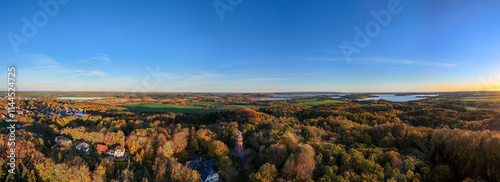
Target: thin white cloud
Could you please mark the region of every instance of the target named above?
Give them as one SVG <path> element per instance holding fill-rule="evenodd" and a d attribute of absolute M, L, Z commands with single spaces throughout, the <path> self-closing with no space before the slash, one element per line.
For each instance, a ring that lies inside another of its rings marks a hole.
<path fill-rule="evenodd" d="M 104 55 L 99 55 L 101 56 L 97 56 L 82 60 L 78 61 L 82 63 L 87 63 L 91 64 L 95 66 L 97 65 L 100 66 L 112 63 L 111 59 L 108 57 Z"/>
<path fill-rule="evenodd" d="M 87 69 L 68 67 L 55 60 L 49 56 L 41 54 L 32 54 L 24 56 L 24 58 L 30 66 L 22 68 L 27 72 L 24 73 L 30 75 L 34 78 L 41 78 L 54 79 L 59 78 L 62 76 L 75 78 L 83 76 L 90 77 L 105 77 L 108 75 L 101 70 L 93 69 Z"/>
<path fill-rule="evenodd" d="M 31 65 L 33 65 L 35 69 L 49 69 L 53 70 L 56 69 L 61 70 L 65 70 L 63 66 L 58 62 L 54 60 L 48 56 L 44 55 L 28 55 L 30 56 L 26 56 L 26 59 L 30 60 Z"/>
<path fill-rule="evenodd" d="M 445 60 L 448 62 L 433 61 L 421 60 L 399 59 L 392 58 L 374 57 L 369 57 L 365 58 L 351 58 L 351 62 L 357 63 L 355 62 L 368 63 L 390 64 L 412 65 L 420 66 L 439 67 L 446 68 L 450 68 L 458 66 L 459 65 L 452 63 L 448 63 L 451 61 L 449 60 Z M 338 62 L 342 62 L 346 61 L 345 59 L 333 58 L 307 58 L 303 60 L 310 61 L 319 61 Z"/>
<path fill-rule="evenodd" d="M 73 71 L 78 74 L 77 75 L 83 76 L 94 77 L 105 77 L 106 75 L 106 73 L 105 73 L 100 70 L 77 70 Z"/>
<path fill-rule="evenodd" d="M 431 61 L 419 60 L 417 61 L 413 60 L 399 59 L 395 59 L 377 58 L 373 58 L 368 60 L 367 61 L 367 62 L 374 61 L 372 62 L 385 63 L 400 64 L 411 65 L 428 66 L 433 67 L 437 67 L 448 68 L 455 67 L 458 65 L 451 63 L 439 62 Z"/>

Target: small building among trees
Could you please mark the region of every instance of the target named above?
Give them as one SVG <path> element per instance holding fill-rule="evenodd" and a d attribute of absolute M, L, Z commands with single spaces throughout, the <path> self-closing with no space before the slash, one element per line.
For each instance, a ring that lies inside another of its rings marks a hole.
<path fill-rule="evenodd" d="M 217 171 L 217 159 L 212 159 L 204 161 L 203 162 L 202 158 L 197 155 L 193 160 L 189 161 L 186 162 L 185 166 L 194 170 L 198 171 L 201 177 L 200 176 L 200 181 L 205 182 L 209 182 L 218 181 L 219 177 L 219 175 Z"/>
<path fill-rule="evenodd" d="M 106 145 L 98 144 L 97 143 L 96 150 L 101 153 L 106 153 L 108 148 Z"/>
<path fill-rule="evenodd" d="M 86 142 L 82 142 L 76 146 L 76 149 L 84 152 L 88 152 L 89 148 L 89 144 L 85 143 Z"/>
<path fill-rule="evenodd" d="M 57 137 L 53 140 L 57 143 L 55 144 L 58 145 L 69 148 L 70 146 L 71 148 L 72 142 L 71 140 L 67 138 L 62 136 L 59 136 Z"/>
<path fill-rule="evenodd" d="M 118 158 L 123 157 L 125 152 L 125 148 L 122 146 L 117 146 L 116 148 L 115 146 L 114 155 L 114 156 Z"/>

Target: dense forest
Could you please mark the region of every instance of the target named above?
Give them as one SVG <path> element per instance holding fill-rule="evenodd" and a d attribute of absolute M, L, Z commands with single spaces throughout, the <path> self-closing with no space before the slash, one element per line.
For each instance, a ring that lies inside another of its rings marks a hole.
<path fill-rule="evenodd" d="M 70 101 L 47 98 L 17 101 L 18 106 L 30 110 L 49 110 L 53 108 L 84 108 L 87 113 L 84 117 L 35 114 L 18 115 L 14 117 L 24 126 L 16 131 L 16 162 L 15 175 L 8 172 L 7 157 L 9 131 L 3 125 L 0 137 L 0 181 L 199 181 L 200 173 L 183 165 L 197 154 L 205 159 L 218 159 L 217 168 L 222 181 L 402 181 L 500 181 L 500 112 L 494 109 L 496 103 L 474 103 L 458 99 L 460 95 L 443 96 L 439 98 L 405 102 L 375 101 L 360 101 L 348 100 L 340 104 L 322 104 L 311 106 L 292 103 L 298 99 L 287 101 L 261 101 L 253 99 L 264 95 L 237 96 L 233 95 L 222 96 L 170 95 L 159 94 L 154 96 L 120 95 L 118 99 L 143 101 L 150 99 L 171 99 L 166 103 L 192 105 L 192 100 L 228 104 L 251 104 L 255 107 L 237 108 L 223 111 L 199 113 L 147 112 L 133 112 L 122 107 L 120 103 L 112 103 L 88 101 Z M 94 151 L 97 144 L 125 146 L 127 155 L 126 159 L 112 160 Z M 91 146 L 87 153 L 55 144 L 54 138 L 58 136 L 65 136 L 74 142 L 85 141 Z M 232 155 L 237 131 L 242 132 L 246 154 L 243 158 Z M 324 100 L 329 98 L 319 96 L 314 99 Z M 2 99 L 2 105 L 6 107 L 7 101 Z M 2 110 L 3 115 L 8 111 Z"/>

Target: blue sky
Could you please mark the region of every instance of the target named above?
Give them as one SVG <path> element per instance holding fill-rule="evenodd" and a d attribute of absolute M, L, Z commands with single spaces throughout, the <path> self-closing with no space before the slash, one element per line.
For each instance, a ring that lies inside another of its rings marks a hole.
<path fill-rule="evenodd" d="M 362 92 L 421 91 L 500 90 L 500 1 L 469 1 L 461 0 L 425 1 L 419 0 L 349 1 L 249 0 L 235 1 L 219 0 L 196 1 L 192 0 L 174 1 L 112 1 L 40 0 L 42 4 L 57 4 L 58 9 L 50 5 L 47 11 L 35 1 L 7 0 L 0 2 L 0 62 L 3 66 L 16 65 L 18 69 L 18 90 L 66 91 L 78 91 L 227 92 L 321 91 Z M 341 45 L 356 46 L 357 26 L 365 35 L 367 25 L 370 42 L 360 47 L 346 59 Z M 371 11 L 376 13 L 389 12 L 391 18 L 384 26 L 372 16 Z M 6 69 L 1 72 L 0 88 L 6 89 Z M 216 8 L 223 9 L 227 10 L 220 17 Z M 32 24 L 36 32 L 31 31 L 26 24 Z"/>

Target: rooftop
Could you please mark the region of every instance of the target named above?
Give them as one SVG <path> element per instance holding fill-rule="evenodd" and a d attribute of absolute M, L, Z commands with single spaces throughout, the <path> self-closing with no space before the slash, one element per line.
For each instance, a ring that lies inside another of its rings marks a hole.
<path fill-rule="evenodd" d="M 102 152 L 106 152 L 106 151 L 108 148 L 106 145 L 98 144 L 97 143 L 96 150 Z"/>
<path fill-rule="evenodd" d="M 186 162 L 186 166 L 194 170 L 198 171 L 201 176 L 202 181 L 203 181 L 209 176 L 218 172 L 216 172 L 217 165 L 216 167 L 217 159 L 212 159 L 204 161 L 202 161 L 202 158 L 198 156 L 196 156 L 193 160 Z"/>

